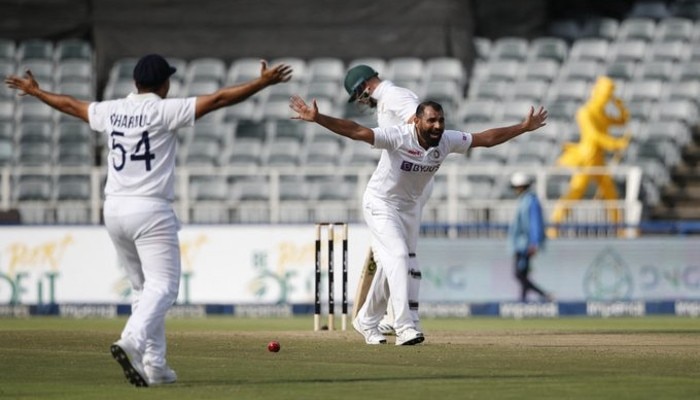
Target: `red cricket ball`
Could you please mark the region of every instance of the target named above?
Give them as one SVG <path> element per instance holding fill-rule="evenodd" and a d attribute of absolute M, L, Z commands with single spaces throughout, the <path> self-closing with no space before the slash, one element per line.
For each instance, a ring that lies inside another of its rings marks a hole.
<path fill-rule="evenodd" d="M 273 341 L 269 342 L 267 347 L 270 352 L 278 352 L 280 349 L 280 343 L 276 341 Z"/>

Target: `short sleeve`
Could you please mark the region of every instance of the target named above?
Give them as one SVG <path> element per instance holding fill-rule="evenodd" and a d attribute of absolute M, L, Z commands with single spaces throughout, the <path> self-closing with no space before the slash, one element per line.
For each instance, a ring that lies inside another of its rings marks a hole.
<path fill-rule="evenodd" d="M 447 136 L 449 144 L 449 153 L 455 153 L 464 154 L 468 151 L 471 146 L 473 138 L 472 134 L 464 132 L 456 131 L 445 131 L 443 136 Z"/>
<path fill-rule="evenodd" d="M 182 127 L 193 126 L 195 121 L 195 114 L 196 96 L 183 99 L 178 98 L 174 99 L 165 99 L 162 103 L 165 119 L 165 124 L 171 131 Z"/>
<path fill-rule="evenodd" d="M 401 131 L 400 126 L 393 126 L 386 128 L 373 128 L 374 134 L 374 142 L 373 147 L 379 149 L 383 149 L 392 150 L 396 149 L 400 146 L 401 142 Z"/>
<path fill-rule="evenodd" d="M 108 108 L 106 102 L 91 102 L 88 108 L 88 118 L 89 124 L 91 129 L 97 132 L 104 132 L 107 128 L 107 123 Z"/>

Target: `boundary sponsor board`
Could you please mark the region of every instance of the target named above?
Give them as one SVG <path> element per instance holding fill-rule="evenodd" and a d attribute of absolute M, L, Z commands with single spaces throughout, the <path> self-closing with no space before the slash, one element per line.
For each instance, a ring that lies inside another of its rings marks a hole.
<path fill-rule="evenodd" d="M 682 301 L 655 301 L 643 302 L 639 301 L 593 302 L 525 303 L 431 303 L 421 308 L 421 316 L 425 318 L 441 318 L 496 317 L 517 319 L 530 318 L 551 318 L 581 316 L 605 318 L 616 317 L 641 317 L 649 315 L 673 315 L 683 317 L 700 317 L 700 300 L 686 300 Z M 274 305 L 266 304 L 225 304 L 175 305 L 168 313 L 168 318 L 199 318 L 216 315 L 228 315 L 233 317 L 264 318 L 278 317 L 283 318 L 295 316 L 311 316 L 313 312 L 313 304 L 301 304 Z M 130 314 L 130 306 L 126 304 L 55 304 L 48 306 L 0 306 L 0 317 L 26 317 L 34 315 L 54 315 L 72 318 L 111 318 L 117 316 L 125 316 Z"/>
<path fill-rule="evenodd" d="M 649 312 L 651 301 L 677 301 L 683 313 L 694 315 L 700 312 L 682 302 L 700 299 L 700 238 L 666 238 L 553 240 L 533 261 L 532 279 L 553 294 L 560 305 L 575 302 L 599 302 L 602 306 L 591 305 L 588 312 L 601 315 Z M 314 227 L 305 225 L 264 226 L 190 226 L 181 230 L 182 276 L 178 305 L 257 305 L 280 306 L 276 312 L 287 315 L 290 311 L 284 307 L 313 304 L 314 260 Z M 101 227 L 64 227 L 13 227 L 0 230 L 0 305 L 105 304 L 128 304 L 131 300 L 130 288 L 105 229 Z M 517 301 L 519 288 L 514 277 L 511 257 L 506 252 L 505 239 L 447 239 L 421 238 L 417 253 L 422 272 L 420 299 L 422 310 L 434 309 L 436 313 L 464 315 L 466 311 L 453 304 L 473 304 L 508 303 Z M 367 228 L 361 224 L 351 224 L 349 228 L 349 293 L 354 293 L 370 239 Z M 646 307 L 616 309 L 610 302 L 648 302 Z M 507 306 L 514 314 L 536 312 L 524 306 Z M 490 306 L 473 306 L 468 312 L 475 315 Z M 21 308 L 10 308 L 2 314 L 23 313 Z M 336 265 L 341 265 L 341 252 L 336 248 Z M 337 277 L 336 299 L 340 298 L 340 285 Z M 325 258 L 326 240 L 322 240 Z M 324 276 L 322 286 L 328 284 Z"/>
<path fill-rule="evenodd" d="M 605 239 L 562 239 L 550 241 L 545 249 L 532 260 L 531 278 L 546 291 L 551 292 L 557 300 L 562 301 L 671 300 L 700 298 L 700 239 L 680 237 L 675 238 Z M 471 239 L 453 240 L 426 238 L 419 241 L 418 256 L 423 274 L 421 286 L 421 302 L 467 301 L 471 302 L 510 301 L 518 300 L 520 290 L 514 275 L 513 258 L 507 253 L 505 240 L 491 239 Z"/>
<path fill-rule="evenodd" d="M 314 249 L 314 226 L 192 226 L 180 231 L 182 275 L 178 304 L 230 303 L 267 303 L 271 305 L 313 301 Z M 115 251 L 105 229 L 100 227 L 60 227 L 26 228 L 0 229 L 0 304 L 91 303 L 128 303 L 131 298 L 130 286 L 122 269 L 117 263 Z M 360 269 L 369 244 L 369 236 L 363 225 L 349 225 L 349 287 L 355 287 L 359 278 Z M 340 240 L 336 244 L 335 265 L 341 265 Z M 322 241 L 325 269 L 327 241 Z M 337 279 L 336 298 L 340 298 L 341 286 Z M 326 285 L 328 280 L 324 278 L 321 285 Z M 322 293 L 327 293 L 327 288 L 322 288 Z"/>

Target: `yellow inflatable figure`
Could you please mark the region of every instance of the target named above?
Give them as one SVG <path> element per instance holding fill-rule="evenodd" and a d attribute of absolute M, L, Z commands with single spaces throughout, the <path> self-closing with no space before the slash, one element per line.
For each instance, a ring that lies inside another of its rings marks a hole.
<path fill-rule="evenodd" d="M 613 95 L 615 87 L 613 80 L 605 76 L 601 76 L 597 80 L 592 90 L 590 98 L 577 112 L 576 119 L 580 132 L 580 142 L 565 144 L 564 151 L 556 163 L 560 166 L 583 168 L 588 167 L 601 167 L 605 165 L 605 153 L 611 151 L 621 151 L 627 148 L 629 141 L 628 134 L 621 138 L 612 137 L 609 133 L 609 126 L 624 125 L 629 118 L 629 113 L 621 100 Z M 566 201 L 582 199 L 591 180 L 597 183 L 599 197 L 606 200 L 616 200 L 619 196 L 612 178 L 606 174 L 580 172 L 573 175 L 571 179 L 568 192 L 560 198 L 561 202 L 554 210 L 551 221 L 555 226 L 563 221 L 567 212 Z M 606 113 L 606 106 L 611 99 L 617 110 L 617 115 L 610 115 Z M 613 223 L 619 222 L 619 216 L 617 210 L 611 210 L 610 217 Z M 558 231 L 554 228 L 550 228 L 547 233 L 551 237 L 557 237 Z"/>

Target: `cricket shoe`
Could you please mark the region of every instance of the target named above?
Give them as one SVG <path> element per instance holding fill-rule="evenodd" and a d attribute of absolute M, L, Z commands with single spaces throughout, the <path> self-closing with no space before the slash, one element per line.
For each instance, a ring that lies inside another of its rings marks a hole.
<path fill-rule="evenodd" d="M 133 385 L 139 387 L 147 387 L 148 385 L 147 377 L 142 362 L 142 356 L 125 341 L 121 339 L 111 345 L 110 350 L 113 357 L 121 366 L 128 381 Z"/>
<path fill-rule="evenodd" d="M 395 343 L 397 346 L 404 345 L 415 345 L 423 342 L 425 338 L 424 339 L 424 334 L 412 328 L 409 328 L 398 334 L 397 334 Z"/>
<path fill-rule="evenodd" d="M 364 336 L 366 344 L 374 345 L 385 344 L 387 343 L 386 338 L 381 334 L 377 328 L 364 329 L 357 318 L 353 320 L 353 326 L 355 330 Z"/>
<path fill-rule="evenodd" d="M 383 335 L 395 335 L 395 331 L 393 327 L 390 323 L 383 320 L 381 320 L 377 328 L 379 332 Z"/>
<path fill-rule="evenodd" d="M 162 367 L 155 367 L 150 365 L 146 365 L 144 369 L 147 377 L 148 382 L 149 386 L 165 384 L 170 384 L 176 382 L 177 378 L 176 372 L 166 365 Z"/>

